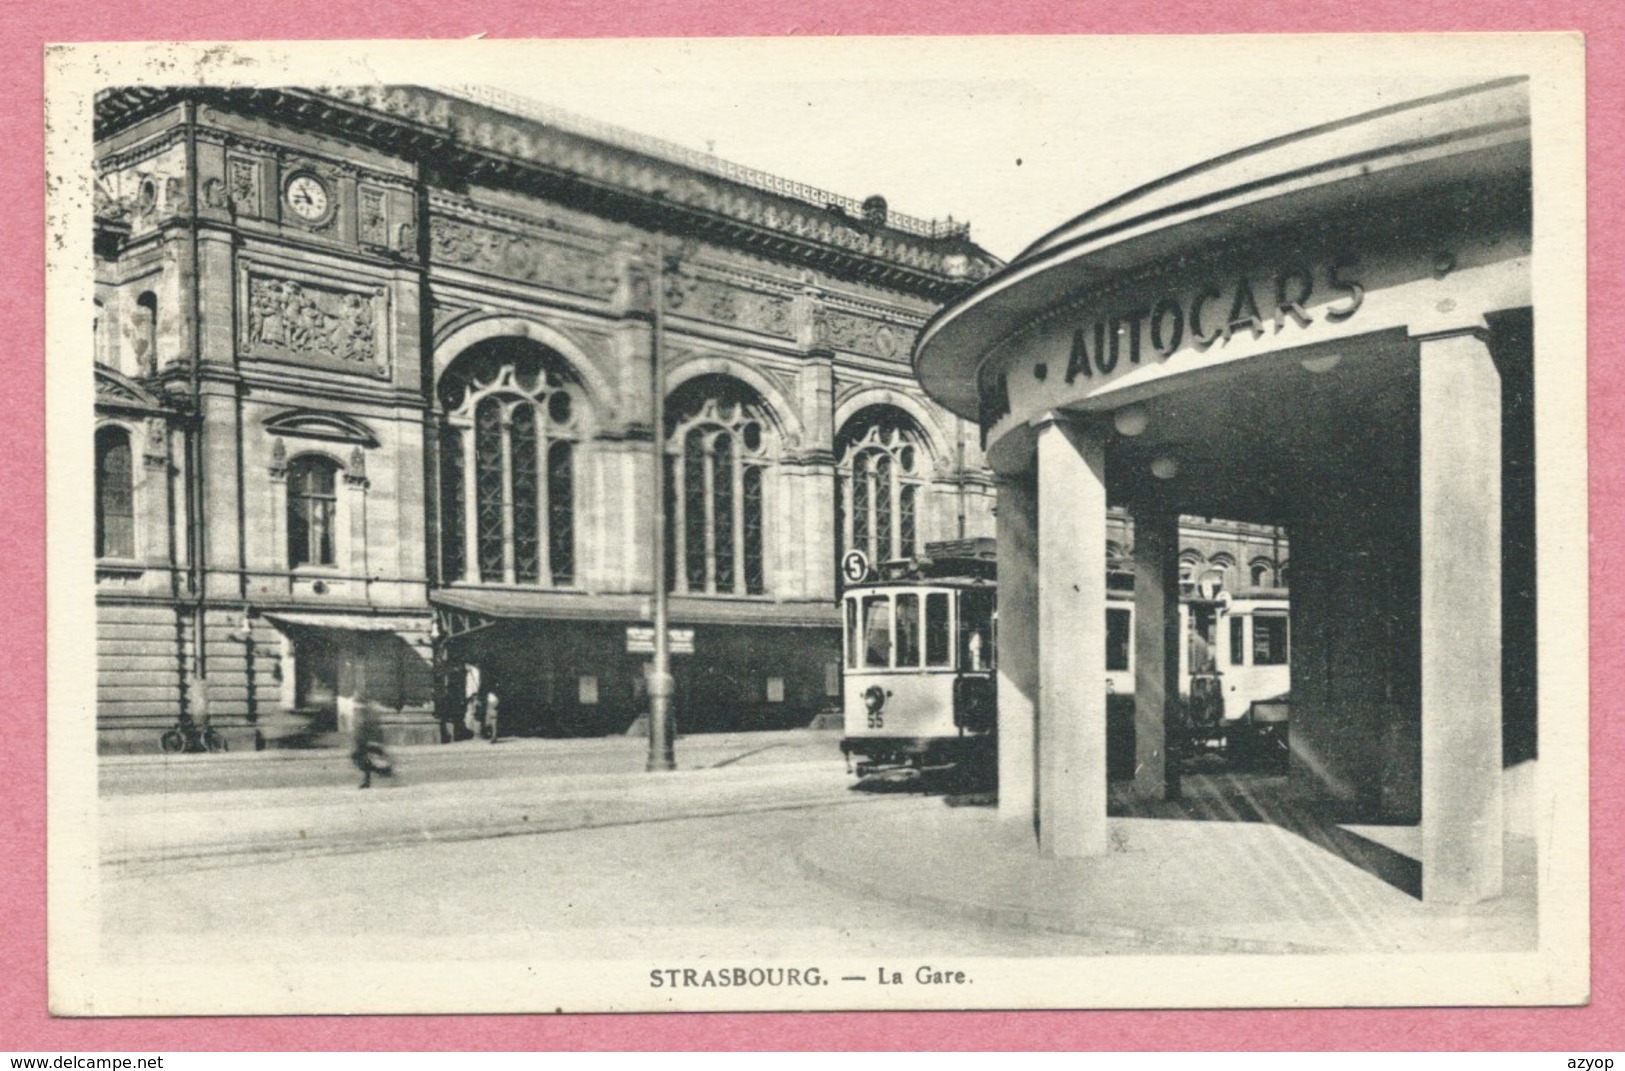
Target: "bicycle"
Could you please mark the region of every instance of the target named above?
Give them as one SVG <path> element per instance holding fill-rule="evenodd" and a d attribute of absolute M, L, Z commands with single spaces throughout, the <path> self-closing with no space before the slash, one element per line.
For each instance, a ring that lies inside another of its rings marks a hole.
<path fill-rule="evenodd" d="M 162 734 L 160 742 L 162 750 L 169 753 L 196 752 L 223 752 L 228 750 L 227 740 L 211 727 L 183 718 Z"/>

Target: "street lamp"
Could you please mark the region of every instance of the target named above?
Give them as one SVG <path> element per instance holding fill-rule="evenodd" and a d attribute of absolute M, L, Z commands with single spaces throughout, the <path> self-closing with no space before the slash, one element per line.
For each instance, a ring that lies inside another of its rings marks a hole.
<path fill-rule="evenodd" d="M 648 683 L 650 706 L 648 772 L 676 770 L 671 709 L 674 681 L 670 671 L 669 604 L 665 549 L 667 520 L 666 511 L 664 318 L 666 276 L 677 268 L 684 251 L 681 246 L 668 255 L 664 231 L 656 227 L 656 278 L 652 281 L 651 426 L 653 468 L 650 543 L 652 562 L 652 612 L 654 636 L 653 663 Z"/>

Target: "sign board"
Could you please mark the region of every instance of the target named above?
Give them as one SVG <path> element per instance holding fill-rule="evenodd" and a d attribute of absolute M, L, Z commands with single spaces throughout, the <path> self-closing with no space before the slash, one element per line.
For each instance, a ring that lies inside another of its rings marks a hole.
<path fill-rule="evenodd" d="M 870 566 L 867 557 L 863 551 L 855 549 L 850 551 L 843 557 L 841 567 L 843 576 L 848 583 L 859 583 L 866 579 L 869 575 Z"/>
<path fill-rule="evenodd" d="M 626 637 L 626 652 L 637 654 L 653 654 L 655 647 L 655 629 L 650 626 L 628 626 Z M 694 653 L 694 628 L 667 628 L 669 653 L 674 655 Z"/>

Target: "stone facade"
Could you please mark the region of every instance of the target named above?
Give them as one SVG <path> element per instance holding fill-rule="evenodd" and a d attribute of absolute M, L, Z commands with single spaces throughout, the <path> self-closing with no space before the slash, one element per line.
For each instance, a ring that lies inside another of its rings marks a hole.
<path fill-rule="evenodd" d="M 902 555 L 932 539 L 991 535 L 993 490 L 974 425 L 921 398 L 907 363 L 916 333 L 940 303 L 998 266 L 963 228 L 807 200 L 803 188 L 706 171 L 690 162 L 433 91 L 386 90 L 117 90 L 102 95 L 97 114 L 98 723 L 103 748 L 148 750 L 178 717 L 208 721 L 238 748 L 343 729 L 366 704 L 399 742 L 456 736 L 468 665 L 503 696 L 503 720 L 521 731 L 556 733 L 622 730 L 643 705 L 642 656 L 626 652 L 626 626 L 647 621 L 652 565 L 647 530 L 653 476 L 651 363 L 660 322 L 673 487 L 673 625 L 695 630 L 696 656 L 677 659 L 680 726 L 802 724 L 839 693 L 835 566 L 842 544 Z"/>
<path fill-rule="evenodd" d="M 148 750 L 178 717 L 209 722 L 239 748 L 341 730 L 368 704 L 397 741 L 455 738 L 473 665 L 517 732 L 619 732 L 644 706 L 643 655 L 627 653 L 626 627 L 648 621 L 652 379 L 657 303 L 667 405 L 672 624 L 695 630 L 696 655 L 677 659 L 679 724 L 693 729 L 801 724 L 838 702 L 837 558 L 854 546 L 876 559 L 909 555 L 931 540 L 992 536 L 994 490 L 976 426 L 924 398 L 908 364 L 917 333 L 940 304 L 998 266 L 957 223 L 926 223 L 730 167 L 710 170 L 640 139 L 581 134 L 466 98 L 406 88 L 322 91 L 113 91 L 98 103 L 96 195 L 98 508 L 112 511 L 98 531 L 98 723 L 104 748 Z M 1226 572 L 1226 589 L 1245 587 L 1283 558 L 1277 533 L 1191 518 L 1187 559 Z M 1129 574 L 1133 537 L 1124 514 L 1110 528 L 1112 559 Z"/>

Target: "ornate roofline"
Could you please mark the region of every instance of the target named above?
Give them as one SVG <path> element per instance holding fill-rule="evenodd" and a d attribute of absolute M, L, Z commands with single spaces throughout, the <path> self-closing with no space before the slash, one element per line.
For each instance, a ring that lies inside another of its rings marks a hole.
<path fill-rule="evenodd" d="M 616 145 L 601 132 L 585 133 L 447 93 L 416 87 L 353 86 L 323 89 L 134 87 L 103 91 L 96 100 L 96 137 L 101 139 L 184 99 L 335 135 L 421 163 L 430 181 L 458 178 L 535 195 L 644 228 L 709 240 L 937 300 L 953 297 L 998 268 L 1001 262 L 969 240 L 967 227 L 897 217 L 898 227 L 850 213 L 846 199 L 722 162 L 704 167 L 674 151 L 657 154 L 630 134 Z"/>

